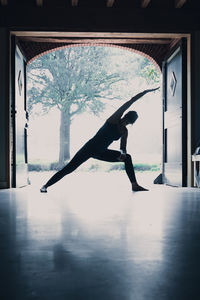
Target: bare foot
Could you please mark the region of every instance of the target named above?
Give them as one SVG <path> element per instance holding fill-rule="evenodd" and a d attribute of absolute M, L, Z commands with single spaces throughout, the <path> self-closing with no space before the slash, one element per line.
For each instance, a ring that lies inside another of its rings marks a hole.
<path fill-rule="evenodd" d="M 47 193 L 47 188 L 44 186 L 42 186 L 42 188 L 40 190 L 41 193 Z"/>
<path fill-rule="evenodd" d="M 146 189 L 136 183 L 132 183 L 132 191 L 136 192 L 139 191 L 148 191 L 148 189 Z"/>

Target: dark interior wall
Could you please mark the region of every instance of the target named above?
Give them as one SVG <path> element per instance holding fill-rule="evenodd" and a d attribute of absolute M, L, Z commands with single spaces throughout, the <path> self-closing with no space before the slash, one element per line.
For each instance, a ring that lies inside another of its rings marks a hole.
<path fill-rule="evenodd" d="M 121 7 L 115 7 L 110 9 L 105 7 L 95 7 L 91 5 L 87 7 L 78 7 L 74 8 L 70 7 L 60 7 L 55 5 L 56 1 L 54 1 L 54 5 L 47 7 L 45 6 L 40 8 L 35 6 L 31 7 L 27 4 L 31 1 L 26 1 L 27 5 L 18 5 L 17 0 L 15 6 L 10 6 L 0 7 L 0 26 L 16 29 L 35 30 L 70 31 L 74 31 L 115 32 L 183 32 L 200 29 L 200 13 L 199 9 L 190 9 L 186 10 L 182 9 L 173 9 L 162 7 L 151 9 L 130 8 L 125 5 Z M 89 1 L 92 3 L 97 3 L 94 1 Z"/>
<path fill-rule="evenodd" d="M 8 172 L 7 167 L 8 157 L 7 152 L 8 138 L 8 103 L 8 71 L 9 67 L 8 62 L 8 34 L 6 29 L 4 28 L 0 28 L 0 42 L 1 40 L 0 47 L 0 91 L 0 188 L 4 188 L 8 187 Z"/>
<path fill-rule="evenodd" d="M 193 119 L 192 117 L 193 125 L 193 138 L 194 136 L 192 148 L 193 146 L 192 153 L 200 142 L 200 87 L 200 37 L 200 31 L 196 31 L 192 36 L 192 87 L 192 95 L 193 103 L 192 107 Z"/>

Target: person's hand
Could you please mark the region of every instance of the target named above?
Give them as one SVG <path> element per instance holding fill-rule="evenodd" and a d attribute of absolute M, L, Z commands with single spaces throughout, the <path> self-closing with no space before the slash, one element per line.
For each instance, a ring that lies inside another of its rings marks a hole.
<path fill-rule="evenodd" d="M 126 157 L 126 153 L 122 151 L 121 152 L 121 153 L 118 159 L 121 163 L 122 162 L 125 161 Z"/>

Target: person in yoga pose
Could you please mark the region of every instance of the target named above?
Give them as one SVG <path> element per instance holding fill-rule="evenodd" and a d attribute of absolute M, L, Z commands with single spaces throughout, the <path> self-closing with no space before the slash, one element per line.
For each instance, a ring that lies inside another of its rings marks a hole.
<path fill-rule="evenodd" d="M 132 191 L 148 191 L 138 184 L 136 178 L 132 161 L 131 155 L 126 152 L 127 139 L 128 135 L 128 131 L 126 127 L 129 124 L 133 124 L 137 120 L 138 116 L 136 111 L 130 111 L 123 116 L 124 112 L 136 101 L 146 94 L 153 91 L 157 90 L 159 87 L 158 88 L 150 89 L 144 91 L 138 94 L 125 103 L 121 106 L 108 118 L 104 124 L 91 139 L 87 142 L 83 146 L 74 156 L 69 162 L 66 166 L 52 176 L 47 182 L 40 190 L 42 192 L 47 192 L 47 188 L 56 183 L 66 175 L 70 174 L 82 164 L 90 158 L 94 158 L 99 160 L 111 162 L 124 162 L 125 166 L 125 170 L 130 181 L 132 189 Z M 114 141 L 120 139 L 120 151 L 108 149 L 109 145 Z"/>

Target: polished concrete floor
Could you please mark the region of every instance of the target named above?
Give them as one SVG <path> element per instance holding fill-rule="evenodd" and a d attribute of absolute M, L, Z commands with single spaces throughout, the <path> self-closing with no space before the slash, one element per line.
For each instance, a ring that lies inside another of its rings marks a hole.
<path fill-rule="evenodd" d="M 52 300 L 180 300 L 200 300 L 200 190 L 195 188 L 175 188 L 164 186 L 150 186 L 150 192 L 132 193 L 126 178 L 120 174 L 90 174 L 73 174 L 48 190 L 48 194 L 40 194 L 37 184 L 20 189 L 0 190 L 0 290 L 2 300 L 27 300 L 31 299 Z"/>

